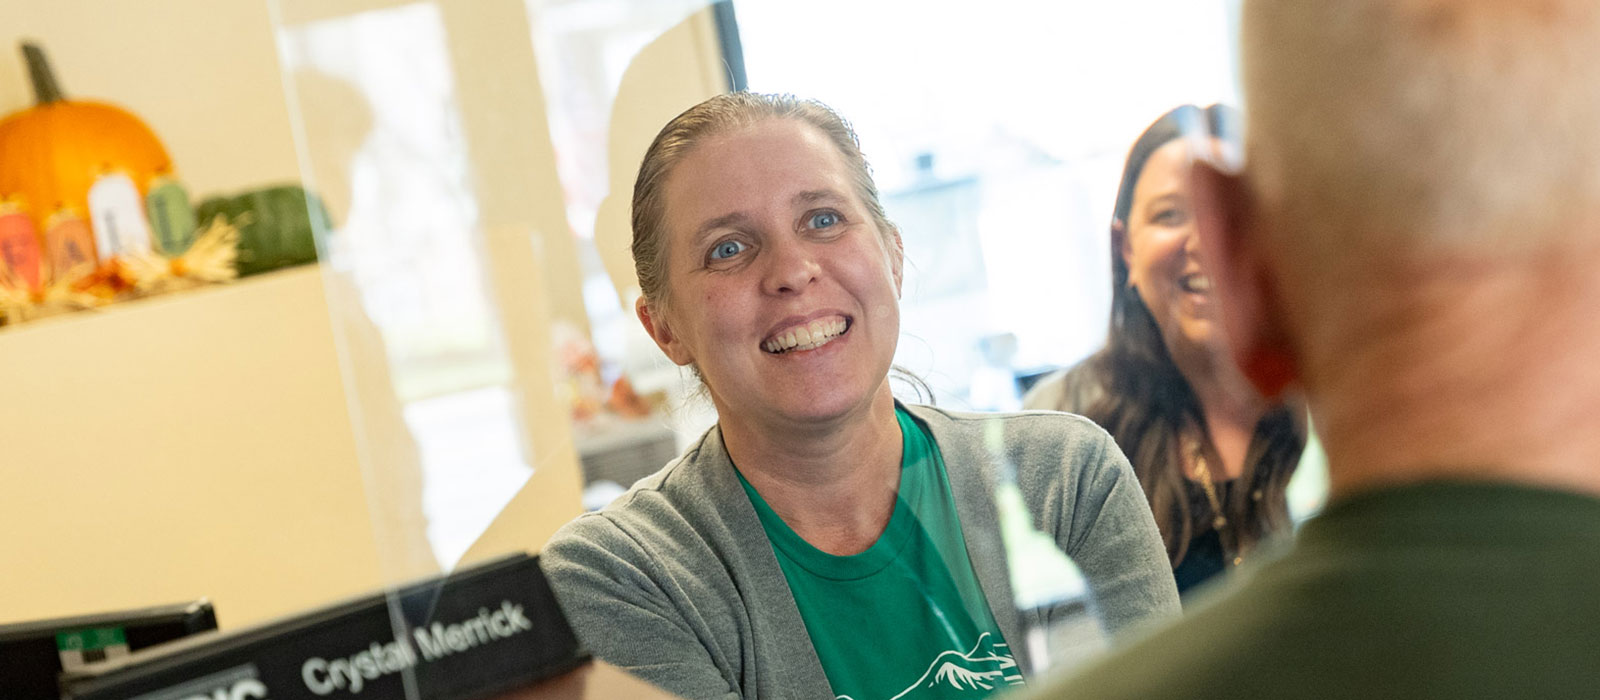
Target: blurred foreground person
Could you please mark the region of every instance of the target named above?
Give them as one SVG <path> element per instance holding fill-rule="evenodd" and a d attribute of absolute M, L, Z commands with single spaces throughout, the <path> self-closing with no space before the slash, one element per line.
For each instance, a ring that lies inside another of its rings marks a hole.
<path fill-rule="evenodd" d="M 1247 0 L 1243 14 L 1243 79 L 1249 114 L 1245 171 L 1237 178 L 1200 165 L 1195 173 L 1202 251 L 1214 280 L 1233 354 L 1245 374 L 1267 397 L 1302 384 L 1328 456 L 1332 495 L 1325 513 L 1306 524 L 1285 556 L 1241 572 L 1230 589 L 1170 627 L 1039 693 L 1046 698 L 1567 698 L 1600 696 L 1600 432 L 1600 53 L 1600 4 L 1584 1 Z"/>
<path fill-rule="evenodd" d="M 1209 275 L 1200 259 L 1190 175 L 1192 158 L 1237 148 L 1237 113 L 1229 107 L 1183 105 L 1162 115 L 1138 137 L 1127 157 L 1111 223 L 1112 309 L 1105 347 L 1077 365 L 1040 381 L 1024 399 L 1024 407 L 1079 413 L 1105 428 L 1129 458 L 1159 526 L 1180 595 L 1244 562 L 1262 540 L 1290 530 L 1286 490 L 1305 444 L 1303 409 L 1297 402 L 1267 402 L 1240 373 L 1228 351 Z"/>

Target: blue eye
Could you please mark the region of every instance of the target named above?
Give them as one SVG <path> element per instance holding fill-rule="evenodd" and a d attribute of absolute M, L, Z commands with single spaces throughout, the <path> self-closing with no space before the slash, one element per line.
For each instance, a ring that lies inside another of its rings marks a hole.
<path fill-rule="evenodd" d="M 820 212 L 813 215 L 810 220 L 810 226 L 813 228 L 825 228 L 830 227 L 838 223 L 839 217 L 834 212 Z"/>
<path fill-rule="evenodd" d="M 715 245 L 711 251 L 710 256 L 711 259 L 718 260 L 729 258 L 743 251 L 747 246 L 743 243 L 736 240 L 725 240 Z"/>

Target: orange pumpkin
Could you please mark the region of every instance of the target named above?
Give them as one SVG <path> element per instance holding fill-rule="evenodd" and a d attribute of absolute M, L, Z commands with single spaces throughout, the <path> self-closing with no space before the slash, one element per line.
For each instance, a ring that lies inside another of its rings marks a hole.
<path fill-rule="evenodd" d="M 173 167 L 167 151 L 149 127 L 133 114 L 107 103 L 65 99 L 44 56 L 39 47 L 25 42 L 22 46 L 38 104 L 0 119 L 0 196 L 21 196 L 42 232 L 51 214 L 68 207 L 81 216 L 87 216 L 87 193 L 97 177 L 109 171 L 120 171 L 130 176 L 144 197 L 154 176 L 169 173 Z"/>

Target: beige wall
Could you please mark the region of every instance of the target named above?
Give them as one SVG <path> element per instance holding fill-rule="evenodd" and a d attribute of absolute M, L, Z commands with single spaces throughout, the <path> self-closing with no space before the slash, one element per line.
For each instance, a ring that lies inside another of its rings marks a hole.
<path fill-rule="evenodd" d="M 225 626 L 242 624 L 371 588 L 379 581 L 378 562 L 321 283 L 315 268 L 302 268 L 222 287 L 114 307 L 102 314 L 52 318 L 0 332 L 0 367 L 6 367 L 0 424 L 6 425 L 0 515 L 8 534 L 0 542 L 0 621 L 148 605 L 210 596 Z"/>

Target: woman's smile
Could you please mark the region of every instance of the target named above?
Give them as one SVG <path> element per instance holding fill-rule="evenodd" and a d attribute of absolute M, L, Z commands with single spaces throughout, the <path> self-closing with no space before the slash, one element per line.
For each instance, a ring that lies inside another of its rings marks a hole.
<path fill-rule="evenodd" d="M 793 355 L 819 349 L 842 337 L 849 330 L 850 320 L 843 316 L 830 314 L 829 316 L 785 327 L 769 335 L 761 345 L 766 352 L 776 355 Z"/>

